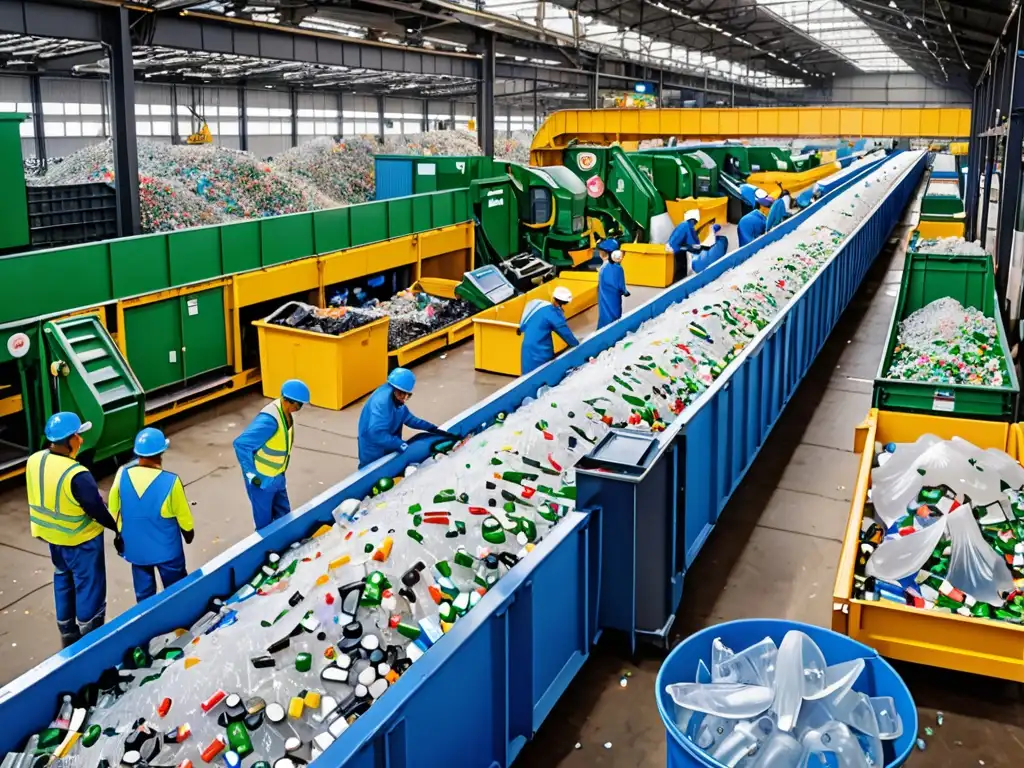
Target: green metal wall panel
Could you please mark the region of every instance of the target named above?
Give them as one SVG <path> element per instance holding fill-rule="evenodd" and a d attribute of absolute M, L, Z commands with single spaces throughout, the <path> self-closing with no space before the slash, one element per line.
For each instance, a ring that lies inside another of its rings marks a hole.
<path fill-rule="evenodd" d="M 262 253 L 262 266 L 269 266 L 302 257 L 313 255 L 315 251 L 313 235 L 313 214 L 305 213 L 266 218 L 260 220 Z"/>
<path fill-rule="evenodd" d="M 412 206 L 412 230 L 415 232 L 422 232 L 432 228 L 432 213 L 431 196 L 414 196 L 410 198 Z"/>
<path fill-rule="evenodd" d="M 454 214 L 454 192 L 437 193 L 432 196 L 433 208 L 433 227 L 436 228 L 450 225 L 455 223 Z"/>
<path fill-rule="evenodd" d="M 184 295 L 180 297 L 184 375 L 189 378 L 224 367 L 228 364 L 226 331 L 222 287 Z"/>
<path fill-rule="evenodd" d="M 169 258 L 166 234 L 160 233 L 110 241 L 110 256 L 114 295 L 120 297 L 132 296 L 165 289 L 171 285 L 169 270 Z"/>
<path fill-rule="evenodd" d="M 221 255 L 223 274 L 231 274 L 256 269 L 262 266 L 260 236 L 260 221 L 248 221 L 219 226 Z"/>
<path fill-rule="evenodd" d="M 412 198 L 406 197 L 386 201 L 388 208 L 388 238 L 403 237 L 413 233 L 413 221 Z"/>
<path fill-rule="evenodd" d="M 0 205 L 3 212 L 3 224 L 0 228 L 0 249 L 19 248 L 28 245 L 30 240 L 26 188 L 21 147 L 20 124 L 28 117 L 23 113 L 5 113 L 0 115 Z"/>
<path fill-rule="evenodd" d="M 181 298 L 175 297 L 165 300 L 126 309 L 124 314 L 126 347 L 128 362 L 146 393 L 182 381 L 184 377 L 184 368 L 181 349 L 183 345 L 182 336 Z"/>
<path fill-rule="evenodd" d="M 3 322 L 102 303 L 111 299 L 111 275 L 107 244 L 98 243 L 29 253 L 0 259 L 0 318 Z"/>
<path fill-rule="evenodd" d="M 170 278 L 170 285 L 180 285 L 219 277 L 222 273 L 221 242 L 219 229 L 209 227 L 184 230 L 167 234 L 169 252 Z"/>
<path fill-rule="evenodd" d="M 454 219 L 453 223 L 467 221 L 470 215 L 469 193 L 467 189 L 458 189 L 453 192 L 453 213 Z"/>
<path fill-rule="evenodd" d="M 351 241 L 349 220 L 350 208 L 338 208 L 313 213 L 316 253 L 322 254 L 344 249 L 350 247 Z"/>
<path fill-rule="evenodd" d="M 357 246 L 379 242 L 388 239 L 387 207 L 390 201 L 377 201 L 352 207 L 351 219 L 352 235 L 352 245 Z"/>

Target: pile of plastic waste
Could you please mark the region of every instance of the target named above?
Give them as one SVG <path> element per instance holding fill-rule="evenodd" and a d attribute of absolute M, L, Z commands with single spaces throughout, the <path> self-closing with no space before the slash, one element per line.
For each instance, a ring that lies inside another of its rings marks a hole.
<path fill-rule="evenodd" d="M 922 609 L 1024 624 L 1024 513 L 1024 469 L 1005 452 L 993 448 L 983 450 L 958 437 L 947 441 L 927 433 L 913 443 L 876 445 L 871 488 L 863 519 L 853 593 L 862 599 L 886 601 Z"/>
<path fill-rule="evenodd" d="M 348 307 L 332 307 L 324 309 L 300 302 L 290 302 L 269 317 L 269 322 L 277 325 L 331 335 L 339 335 L 367 324 L 373 321 L 373 316 Z"/>
<path fill-rule="evenodd" d="M 951 197 L 960 198 L 961 194 L 958 182 L 954 180 L 933 180 L 928 186 L 925 196 L 932 197 L 936 196 L 941 197 Z"/>
<path fill-rule="evenodd" d="M 432 131 L 414 134 L 385 136 L 383 147 L 379 153 L 392 154 L 434 156 L 450 156 L 481 155 L 477 134 L 462 130 L 450 130 L 448 131 Z"/>
<path fill-rule="evenodd" d="M 377 143 L 372 137 L 352 136 L 338 141 L 324 137 L 305 143 L 284 152 L 273 159 L 272 166 L 279 173 L 286 173 L 305 181 L 334 206 L 359 203 L 374 199 L 375 194 L 374 163 L 373 156 L 380 150 Z"/>
<path fill-rule="evenodd" d="M 508 160 L 522 164 L 528 165 L 533 136 L 530 132 L 516 131 L 509 135 L 502 133 L 495 136 L 494 158 Z"/>
<path fill-rule="evenodd" d="M 967 241 L 961 237 L 946 237 L 931 239 L 919 239 L 913 246 L 913 250 L 920 253 L 964 256 L 988 256 L 988 252 L 982 247 L 979 240 Z"/>
<path fill-rule="evenodd" d="M 893 379 L 951 384 L 967 384 L 987 386 L 1002 386 L 1008 374 L 1002 353 L 996 321 L 973 307 L 963 307 L 956 299 L 945 297 L 934 301 L 911 314 L 900 323 L 896 346 L 893 351 L 892 360 L 887 376 Z"/>
<path fill-rule="evenodd" d="M 334 521 L 283 552 L 275 553 L 234 594 L 213 602 L 195 623 L 153 639 L 126 653 L 122 664 L 71 697 L 68 708 L 57 701 L 53 727 L 30 738 L 25 750 L 82 757 L 87 763 L 177 765 L 184 760 L 271 761 L 284 768 L 316 758 L 463 617 L 576 506 L 575 464 L 614 426 L 658 433 L 687 411 L 830 258 L 917 156 L 904 154 L 826 205 L 821 213 L 721 277 L 668 309 L 563 378 L 454 445 L 449 439 L 434 445 L 431 459 L 406 467 L 402 477 L 379 476 L 369 496 L 345 499 L 333 513 Z"/>
<path fill-rule="evenodd" d="M 467 318 L 477 310 L 472 305 L 460 299 L 449 299 L 410 289 L 401 291 L 389 300 L 382 302 L 371 302 L 358 309 L 351 310 L 372 319 L 385 316 L 389 317 L 389 350 L 395 350 L 420 338 Z"/>
<path fill-rule="evenodd" d="M 898 739 L 904 730 L 893 697 L 870 697 L 853 689 L 866 667 L 863 657 L 829 665 L 817 644 L 805 633 L 791 629 L 778 647 L 770 637 L 737 652 L 715 638 L 709 663 L 699 661 L 695 680 L 670 684 L 665 687 L 676 707 L 676 724 L 688 739 L 724 766 L 743 768 L 803 768 L 807 765 L 836 765 L 842 768 L 883 768 L 886 764 L 883 741 Z"/>

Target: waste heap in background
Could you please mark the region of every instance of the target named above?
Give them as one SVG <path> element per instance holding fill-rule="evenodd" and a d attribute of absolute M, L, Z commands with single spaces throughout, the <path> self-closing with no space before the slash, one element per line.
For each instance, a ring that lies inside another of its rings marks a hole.
<path fill-rule="evenodd" d="M 867 600 L 881 600 L 922 609 L 1024 624 L 1024 494 L 1024 468 L 1000 449 L 981 449 L 960 437 L 945 441 L 927 433 L 913 443 L 876 445 L 869 502 L 865 508 L 854 585 L 854 596 Z"/>
<path fill-rule="evenodd" d="M 821 649 L 809 635 L 793 629 L 785 634 L 780 647 L 769 637 L 745 649 L 734 651 L 715 638 L 710 659 L 699 661 L 695 680 L 669 684 L 665 687 L 676 707 L 675 720 L 683 735 L 722 765 L 740 768 L 802 768 L 806 765 L 836 765 L 842 768 L 881 768 L 887 764 L 882 742 L 898 739 L 904 730 L 892 696 L 871 697 L 852 688 L 865 671 L 865 658 L 856 658 L 829 665 Z"/>
<path fill-rule="evenodd" d="M 882 196 L 918 157 L 908 152 L 826 205 L 819 215 L 665 311 L 563 378 L 455 445 L 450 439 L 434 444 L 433 455 L 419 466 L 409 465 L 400 479 L 381 475 L 366 498 L 346 498 L 333 513 L 334 521 L 284 551 L 273 554 L 234 594 L 212 602 L 192 626 L 167 633 L 126 652 L 123 663 L 56 706 L 53 727 L 30 737 L 24 749 L 81 759 L 86 764 L 175 765 L 220 759 L 236 767 L 243 759 L 300 762 L 314 760 L 381 696 L 576 506 L 575 464 L 614 427 L 659 432 L 690 407 L 829 260 Z"/>
<path fill-rule="evenodd" d="M 917 252 L 931 254 L 966 256 L 989 256 L 988 252 L 983 248 L 978 240 L 968 241 L 961 237 L 946 237 L 931 239 L 919 239 L 912 245 L 912 249 Z"/>
<path fill-rule="evenodd" d="M 996 321 L 973 307 L 963 307 L 956 299 L 945 297 L 934 301 L 911 314 L 900 323 L 897 345 L 894 349 L 888 377 L 901 380 L 950 384 L 969 384 L 985 386 L 1001 386 L 1008 375 L 1001 351 Z"/>
<path fill-rule="evenodd" d="M 438 131 L 421 134 L 388 137 L 382 146 L 373 136 L 351 136 L 338 140 L 322 137 L 288 150 L 268 161 L 249 153 L 216 145 L 172 145 L 140 137 L 138 144 L 142 232 L 155 232 L 356 204 L 375 199 L 374 156 L 379 153 L 421 155 L 475 155 L 481 152 L 475 135 L 464 131 Z M 115 183 L 112 143 L 108 140 L 63 157 L 48 160 L 45 171 L 32 159 L 24 165 L 29 186 L 51 186 L 97 182 Z M 500 152 L 528 161 L 530 137 L 498 141 Z"/>

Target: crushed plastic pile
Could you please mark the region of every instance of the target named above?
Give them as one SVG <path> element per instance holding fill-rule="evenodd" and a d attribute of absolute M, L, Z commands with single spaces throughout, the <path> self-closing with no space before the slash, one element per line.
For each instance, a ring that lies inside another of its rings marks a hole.
<path fill-rule="evenodd" d="M 1024 623 L 1024 516 L 1024 469 L 1006 453 L 995 448 L 983 450 L 958 437 L 946 441 L 927 433 L 913 443 L 876 445 L 871 487 L 864 514 L 854 581 L 854 596 L 965 616 Z"/>
<path fill-rule="evenodd" d="M 300 302 L 290 302 L 268 318 L 271 323 L 293 328 L 331 335 L 340 335 L 372 322 L 374 318 L 366 313 L 346 307 L 333 307 L 322 309 Z"/>
<path fill-rule="evenodd" d="M 141 217 L 143 232 L 169 231 L 188 227 L 335 207 L 365 202 L 375 197 L 374 156 L 381 153 L 419 155 L 480 155 L 476 135 L 462 131 L 438 131 L 387 138 L 383 146 L 372 137 L 319 138 L 285 151 L 271 160 L 263 160 L 250 153 L 214 145 L 172 145 L 139 137 L 138 142 Z M 108 140 L 59 159 L 50 159 L 43 174 L 35 161 L 25 167 L 27 183 L 32 186 L 49 186 L 99 182 L 115 183 L 112 143 Z M 512 141 L 502 150 L 522 154 L 521 144 Z M 525 141 L 525 153 L 528 159 L 529 139 Z"/>
<path fill-rule="evenodd" d="M 919 239 L 913 245 L 913 250 L 920 253 L 950 255 L 985 256 L 989 254 L 981 245 L 979 240 L 967 241 L 961 237 L 947 237 L 931 239 Z"/>
<path fill-rule="evenodd" d="M 494 154 L 496 159 L 508 160 L 525 165 L 529 164 L 530 149 L 533 137 L 531 133 L 523 131 L 514 131 L 510 136 L 503 133 L 496 134 Z"/>
<path fill-rule="evenodd" d="M 927 197 L 950 197 L 961 198 L 961 193 L 957 180 L 950 180 L 936 179 L 931 181 L 927 188 L 926 193 Z"/>
<path fill-rule="evenodd" d="M 871 697 L 853 689 L 867 666 L 861 657 L 829 665 L 821 649 L 807 634 L 794 630 L 787 632 L 779 646 L 769 637 L 739 652 L 729 648 L 718 638 L 713 642 L 710 663 L 699 661 L 695 680 L 665 686 L 676 707 L 676 724 L 688 739 L 724 766 L 743 768 L 802 768 L 806 765 L 835 765 L 841 768 L 881 768 L 886 765 L 883 742 L 900 738 L 904 728 L 893 697 Z"/>
<path fill-rule="evenodd" d="M 436 442 L 431 459 L 407 467 L 402 478 L 379 476 L 369 497 L 345 499 L 333 513 L 334 521 L 282 552 L 269 555 L 262 567 L 232 595 L 217 601 L 191 627 L 174 630 L 125 653 L 122 664 L 56 707 L 54 726 L 29 738 L 25 750 L 81 757 L 88 763 L 176 765 L 182 762 L 264 760 L 284 768 L 315 759 L 466 614 L 575 507 L 575 465 L 613 426 L 658 432 L 687 411 L 830 258 L 918 156 L 906 152 L 826 205 L 817 216 L 664 312 L 520 406 L 458 442 Z"/>
<path fill-rule="evenodd" d="M 911 314 L 900 323 L 896 346 L 893 351 L 892 360 L 887 376 L 892 379 L 951 384 L 967 384 L 987 386 L 1002 386 L 1008 374 L 1002 353 L 996 321 L 973 307 L 963 307 L 956 299 L 945 297 L 934 301 Z"/>

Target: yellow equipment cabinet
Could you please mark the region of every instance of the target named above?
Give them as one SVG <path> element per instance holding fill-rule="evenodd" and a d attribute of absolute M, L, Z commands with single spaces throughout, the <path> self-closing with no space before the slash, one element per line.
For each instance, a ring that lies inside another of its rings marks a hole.
<path fill-rule="evenodd" d="M 385 317 L 337 336 L 296 329 L 260 321 L 253 322 L 258 330 L 263 393 L 268 397 L 277 397 L 285 380 L 299 377 L 309 385 L 312 405 L 335 410 L 339 410 L 371 392 L 386 381 L 388 370 L 388 318 Z"/>
<path fill-rule="evenodd" d="M 566 317 L 570 318 L 585 311 L 597 303 L 597 290 L 596 273 L 579 273 L 579 278 L 570 273 L 564 273 L 554 280 L 496 306 L 481 312 L 473 317 L 475 364 L 475 369 L 517 377 L 521 375 L 521 354 L 522 338 L 517 332 L 522 313 L 527 303 L 534 299 L 549 301 L 555 288 L 561 285 L 569 288 L 573 294 L 573 299 L 565 308 Z M 560 338 L 554 337 L 554 348 L 557 355 L 567 347 Z"/>
<path fill-rule="evenodd" d="M 684 198 L 666 201 L 666 208 L 674 224 L 678 225 L 682 220 L 687 210 L 696 209 L 701 212 L 701 224 L 707 223 L 713 220 L 724 227 L 728 222 L 727 214 L 729 197 L 700 197 L 698 198 Z"/>
<path fill-rule="evenodd" d="M 870 484 L 875 442 L 911 442 L 927 432 L 947 440 L 957 435 L 981 448 L 1009 449 L 1019 462 L 1021 455 L 1021 429 L 1004 423 L 958 419 L 872 410 L 855 433 L 855 450 L 862 454 L 833 593 L 832 629 L 876 649 L 885 657 L 953 670 L 1024 682 L 1024 627 L 1005 622 L 926 610 L 880 601 L 867 601 L 852 598 L 854 572 L 866 499 Z"/>

